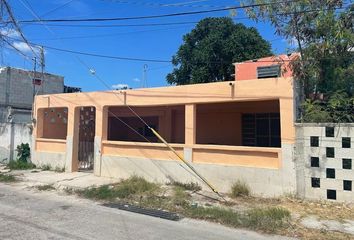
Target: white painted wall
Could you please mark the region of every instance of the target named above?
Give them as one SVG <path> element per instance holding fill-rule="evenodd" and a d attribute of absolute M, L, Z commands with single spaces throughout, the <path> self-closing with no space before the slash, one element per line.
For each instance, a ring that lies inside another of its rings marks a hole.
<path fill-rule="evenodd" d="M 16 147 L 22 143 L 28 143 L 32 149 L 32 128 L 30 124 L 20 123 L 0 123 L 0 162 L 8 162 L 11 158 L 16 159 L 17 157 Z"/>

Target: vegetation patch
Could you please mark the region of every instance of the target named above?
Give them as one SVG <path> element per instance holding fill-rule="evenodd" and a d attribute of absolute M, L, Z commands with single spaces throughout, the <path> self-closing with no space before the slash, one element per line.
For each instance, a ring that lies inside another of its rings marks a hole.
<path fill-rule="evenodd" d="M 194 191 L 200 191 L 202 189 L 200 185 L 198 183 L 192 182 L 188 183 L 184 183 L 176 181 L 175 181 L 171 183 L 171 185 L 182 188 L 185 190 Z"/>
<path fill-rule="evenodd" d="M 11 169 L 12 170 L 25 170 L 32 169 L 36 168 L 36 164 L 35 166 L 34 164 L 30 162 L 17 160 L 18 161 L 11 161 L 7 164 L 7 168 Z"/>
<path fill-rule="evenodd" d="M 51 184 L 48 184 L 44 185 L 40 185 L 35 187 L 40 191 L 48 191 L 55 190 L 55 187 Z"/>
<path fill-rule="evenodd" d="M 57 166 L 54 170 L 55 172 L 60 173 L 65 172 L 65 167 L 61 167 Z"/>
<path fill-rule="evenodd" d="M 46 164 L 45 164 L 41 166 L 41 170 L 44 171 L 50 171 L 52 169 L 51 166 L 52 165 Z"/>
<path fill-rule="evenodd" d="M 0 172 L 0 182 L 15 182 L 19 180 L 15 177 L 16 176 L 5 174 L 1 174 Z"/>
<path fill-rule="evenodd" d="M 102 200 L 119 198 L 121 199 L 125 199 L 129 197 L 134 197 L 132 196 L 142 194 L 146 195 L 150 194 L 160 189 L 159 185 L 146 181 L 143 177 L 134 176 L 124 180 L 117 184 L 111 185 L 106 185 L 98 187 L 90 188 L 82 190 L 78 190 L 77 193 L 82 196 L 88 198 Z"/>
<path fill-rule="evenodd" d="M 231 188 L 231 197 L 235 198 L 238 197 L 244 196 L 248 196 L 250 195 L 250 191 L 249 186 L 244 182 L 239 180 L 233 184 Z"/>

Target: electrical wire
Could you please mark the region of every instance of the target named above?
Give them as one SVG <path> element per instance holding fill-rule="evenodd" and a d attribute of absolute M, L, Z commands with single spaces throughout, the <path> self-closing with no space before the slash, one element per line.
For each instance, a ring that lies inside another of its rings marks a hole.
<path fill-rule="evenodd" d="M 225 11 L 241 9 L 245 9 L 258 7 L 262 7 L 277 4 L 293 2 L 288 0 L 287 1 L 283 1 L 267 3 L 255 4 L 239 6 L 234 6 L 216 9 L 185 12 L 172 13 L 168 14 L 155 15 L 143 16 L 123 17 L 105 18 L 95 18 L 73 19 L 42 19 L 20 20 L 17 22 L 21 23 L 27 23 L 44 22 L 48 23 L 49 22 L 95 22 L 112 21 L 135 20 L 147 19 L 151 19 L 180 16 L 195 15 L 209 13 L 221 12 Z M 303 12 L 318 11 L 318 9 L 314 10 L 301 11 Z M 297 14 L 301 13 L 299 10 Z M 288 14 L 290 13 L 285 13 Z"/>
<path fill-rule="evenodd" d="M 0 0 L 3 2 L 7 12 L 8 12 L 9 16 L 11 20 L 11 22 L 15 27 L 17 31 L 20 35 L 21 37 L 28 46 L 34 55 L 34 56 L 38 57 L 31 45 L 30 45 L 28 41 L 24 35 L 20 27 L 17 23 L 13 13 L 10 6 L 7 2 L 6 0 Z"/>

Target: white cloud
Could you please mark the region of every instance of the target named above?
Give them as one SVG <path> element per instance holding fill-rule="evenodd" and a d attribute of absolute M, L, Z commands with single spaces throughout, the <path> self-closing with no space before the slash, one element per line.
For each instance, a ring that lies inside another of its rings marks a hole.
<path fill-rule="evenodd" d="M 128 89 L 129 87 L 129 85 L 127 84 L 116 84 L 112 85 L 112 88 L 115 89 Z"/>
<path fill-rule="evenodd" d="M 20 36 L 19 32 L 13 29 L 5 28 L 3 28 L 0 30 L 0 34 L 8 37 L 18 37 Z"/>
<path fill-rule="evenodd" d="M 19 50 L 20 51 L 26 54 L 27 53 L 32 53 L 31 47 L 26 43 L 25 42 L 21 42 L 15 41 L 14 43 L 13 41 L 13 46 Z M 35 52 L 38 57 L 40 53 L 40 48 L 38 47 L 32 46 L 33 51 Z M 44 52 L 45 55 L 47 53 L 45 49 Z"/>
<path fill-rule="evenodd" d="M 133 81 L 136 82 L 140 82 L 140 79 L 138 78 L 134 78 Z"/>

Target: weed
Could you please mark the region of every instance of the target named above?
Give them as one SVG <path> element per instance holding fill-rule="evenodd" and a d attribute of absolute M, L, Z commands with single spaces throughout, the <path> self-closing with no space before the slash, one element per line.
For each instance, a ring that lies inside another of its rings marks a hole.
<path fill-rule="evenodd" d="M 260 229 L 267 232 L 273 232 L 278 228 L 280 228 L 284 226 L 287 221 L 285 220 L 289 220 L 290 216 L 290 212 L 287 210 L 283 208 L 277 207 L 269 207 L 267 208 L 257 208 L 247 211 L 246 226 L 253 229 Z"/>
<path fill-rule="evenodd" d="M 231 197 L 236 198 L 236 197 L 245 196 L 249 196 L 250 192 L 249 186 L 246 183 L 239 180 L 233 184 L 231 188 Z"/>
<path fill-rule="evenodd" d="M 205 208 L 207 207 L 190 207 L 185 209 L 185 214 L 190 217 L 195 218 L 206 220 L 210 220 L 235 227 L 243 227 L 253 229 L 261 230 L 265 232 L 273 232 L 278 229 L 284 227 L 288 221 L 290 216 L 290 212 L 286 209 L 273 207 L 262 209 L 254 209 L 241 213 L 235 212 L 230 209 L 217 207 Z"/>
<path fill-rule="evenodd" d="M 241 220 L 242 218 L 240 214 L 229 209 L 218 207 L 209 207 L 211 208 L 203 207 L 190 207 L 185 210 L 185 214 L 190 217 L 200 219 L 213 221 L 225 224 L 236 227 L 242 226 L 242 222 Z"/>
<path fill-rule="evenodd" d="M 7 168 L 11 169 L 12 170 L 22 170 L 33 169 L 37 167 L 32 163 L 30 162 L 19 161 L 19 160 L 17 161 L 11 161 L 7 164 Z"/>
<path fill-rule="evenodd" d="M 40 191 L 48 191 L 55 190 L 55 189 L 52 184 L 48 184 L 44 185 L 40 185 L 35 187 Z"/>
<path fill-rule="evenodd" d="M 3 174 L 0 173 L 0 182 L 16 182 L 18 180 L 15 176 L 11 175 Z"/>
<path fill-rule="evenodd" d="M 51 165 L 47 164 L 45 164 L 41 166 L 42 171 L 50 171 L 52 169 Z"/>
<path fill-rule="evenodd" d="M 65 172 L 65 167 L 61 167 L 57 166 L 54 170 L 55 172 L 60 173 Z"/>
<path fill-rule="evenodd" d="M 18 161 L 23 162 L 27 162 L 30 157 L 30 147 L 28 143 L 20 143 L 22 144 L 18 145 L 16 150 L 17 150 Z"/>
<path fill-rule="evenodd" d="M 87 198 L 98 199 L 113 199 L 117 198 L 124 199 L 136 195 L 143 194 L 147 195 L 151 194 L 159 189 L 159 185 L 147 181 L 143 178 L 135 176 L 129 178 L 120 182 L 120 183 L 113 185 L 108 185 L 80 190 L 77 193 L 82 196 Z"/>
<path fill-rule="evenodd" d="M 173 194 L 172 199 L 171 198 L 173 204 L 177 206 L 183 206 L 181 207 L 188 205 L 188 199 L 190 199 L 190 198 L 189 194 L 185 192 L 184 188 L 176 186 L 172 189 L 174 190 Z"/>
<path fill-rule="evenodd" d="M 192 182 L 188 183 L 184 183 L 176 181 L 175 181 L 171 183 L 171 185 L 183 188 L 184 190 L 195 191 L 200 191 L 202 189 L 200 185 L 198 183 Z"/>

